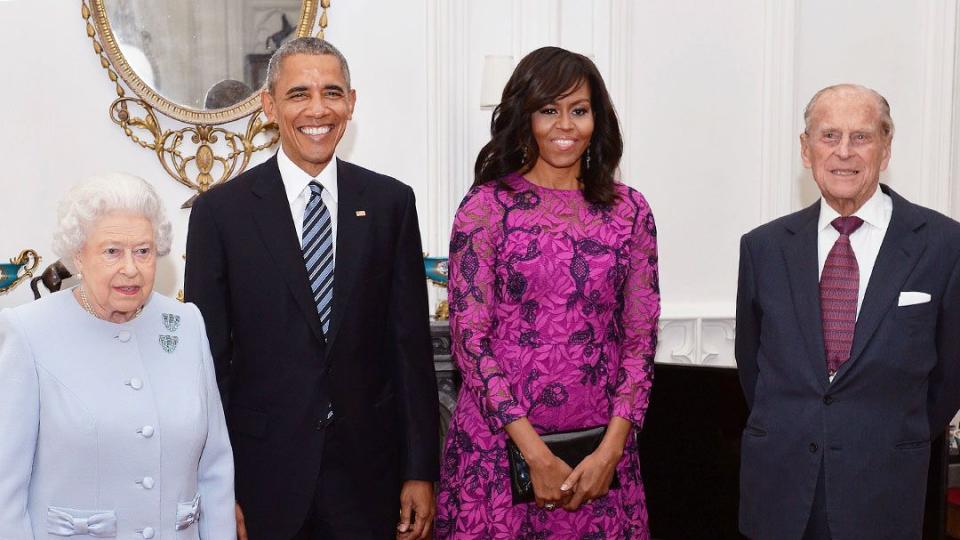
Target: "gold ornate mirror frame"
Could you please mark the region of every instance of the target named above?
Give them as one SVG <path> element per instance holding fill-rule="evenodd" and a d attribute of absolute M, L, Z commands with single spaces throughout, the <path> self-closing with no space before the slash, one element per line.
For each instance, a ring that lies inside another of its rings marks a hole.
<path fill-rule="evenodd" d="M 103 68 L 114 85 L 117 97 L 108 108 L 110 117 L 134 143 L 154 152 L 165 170 L 179 183 L 200 193 L 241 173 L 246 167 L 253 153 L 272 146 L 279 140 L 275 124 L 267 122 L 261 110 L 259 90 L 235 106 L 208 111 L 188 108 L 168 100 L 144 82 L 130 66 L 122 53 L 112 30 L 105 5 L 108 0 L 80 0 L 87 33 Z M 298 37 L 309 36 L 316 25 L 318 3 L 321 11 L 317 36 L 322 38 L 328 22 L 327 13 L 331 0 L 302 0 L 300 20 L 295 31 Z M 161 126 L 157 112 L 189 125 L 178 129 L 167 129 Z M 248 117 L 243 133 L 216 126 Z M 137 96 L 128 96 L 121 81 Z M 190 207 L 193 197 L 183 205 Z"/>

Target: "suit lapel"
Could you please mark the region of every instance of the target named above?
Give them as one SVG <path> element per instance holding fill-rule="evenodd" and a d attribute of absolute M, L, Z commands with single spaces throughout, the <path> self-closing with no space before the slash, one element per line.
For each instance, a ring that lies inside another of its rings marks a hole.
<path fill-rule="evenodd" d="M 818 238 L 817 226 L 819 214 L 819 201 L 798 214 L 784 225 L 792 236 L 784 246 L 783 251 L 789 278 L 789 284 L 797 319 L 808 351 L 806 357 L 810 359 L 820 385 L 827 385 L 825 348 L 823 339 L 819 297 Z"/>
<path fill-rule="evenodd" d="M 335 260 L 333 305 L 328 340 L 328 347 L 332 347 L 341 327 L 345 313 L 350 304 L 350 296 L 358 275 L 363 269 L 363 263 L 367 258 L 364 254 L 368 244 L 367 233 L 371 216 L 365 215 L 366 209 L 363 203 L 366 184 L 364 177 L 356 173 L 351 165 L 337 159 L 338 189 L 337 241 Z M 365 211 L 360 216 L 357 211 Z"/>
<path fill-rule="evenodd" d="M 313 332 L 320 341 L 325 341 L 320 321 L 307 278 L 306 269 L 289 205 L 280 175 L 275 156 L 266 164 L 265 173 L 261 175 L 253 182 L 252 193 L 259 199 L 254 209 L 253 216 L 261 234 L 263 242 L 275 266 L 276 270 L 285 282 Z"/>
<path fill-rule="evenodd" d="M 886 185 L 880 188 L 893 199 L 893 209 L 889 226 L 885 235 L 872 272 L 857 321 L 850 358 L 838 370 L 838 379 L 859 358 L 883 319 L 891 309 L 896 308 L 901 287 L 917 263 L 926 246 L 925 238 L 919 232 L 925 222 L 921 216 L 914 212 L 911 204 L 891 190 Z"/>

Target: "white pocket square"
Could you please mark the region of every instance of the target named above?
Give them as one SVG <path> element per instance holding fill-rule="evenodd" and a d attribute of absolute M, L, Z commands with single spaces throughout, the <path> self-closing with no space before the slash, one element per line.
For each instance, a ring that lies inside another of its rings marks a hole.
<path fill-rule="evenodd" d="M 908 306 L 930 302 L 932 296 L 928 293 L 911 291 L 905 291 L 900 293 L 898 302 L 898 306 Z"/>

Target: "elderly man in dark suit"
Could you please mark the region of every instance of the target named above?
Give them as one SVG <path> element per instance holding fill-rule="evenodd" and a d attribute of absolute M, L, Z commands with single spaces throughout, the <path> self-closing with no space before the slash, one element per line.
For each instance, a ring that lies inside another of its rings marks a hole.
<path fill-rule="evenodd" d="M 806 129 L 800 138 L 804 165 L 811 170 L 823 197 L 814 205 L 757 228 L 742 238 L 737 306 L 736 359 L 750 414 L 742 439 L 740 530 L 754 540 L 920 539 L 931 438 L 941 434 L 960 404 L 960 223 L 909 202 L 878 180 L 890 157 L 893 128 L 888 102 L 875 91 L 856 85 L 839 85 L 820 90 L 805 110 Z"/>
<path fill-rule="evenodd" d="M 427 538 L 434 513 L 433 482 L 438 476 L 438 407 L 429 334 L 426 286 L 413 190 L 398 181 L 337 159 L 334 152 L 351 118 L 356 99 L 345 58 L 331 44 L 315 38 L 299 38 L 280 47 L 270 62 L 262 101 L 266 115 L 278 124 L 281 148 L 275 157 L 199 197 L 192 208 L 187 245 L 186 298 L 200 308 L 206 323 L 235 456 L 238 531 L 255 540 Z"/>

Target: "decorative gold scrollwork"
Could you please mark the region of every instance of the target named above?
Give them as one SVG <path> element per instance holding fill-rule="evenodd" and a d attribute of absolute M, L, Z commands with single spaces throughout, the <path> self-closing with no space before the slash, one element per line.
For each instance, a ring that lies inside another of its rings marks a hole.
<path fill-rule="evenodd" d="M 232 108 L 212 111 L 197 111 L 175 104 L 164 98 L 143 82 L 127 63 L 120 51 L 110 27 L 103 0 L 81 0 L 81 13 L 86 23 L 86 31 L 108 77 L 114 84 L 117 97 L 109 107 L 110 119 L 122 128 L 125 135 L 140 146 L 154 152 L 166 172 L 182 185 L 201 193 L 215 185 L 226 181 L 244 171 L 253 153 L 273 146 L 280 139 L 276 124 L 267 121 L 261 110 L 257 93 Z M 297 31 L 298 36 L 311 35 L 317 9 L 317 0 L 303 0 L 302 16 Z M 156 110 L 188 125 L 179 129 L 162 129 Z M 250 115 L 243 134 L 218 126 Z M 323 38 L 330 0 L 319 0 L 322 11 L 318 36 Z M 127 96 L 120 78 L 136 93 L 137 97 Z M 184 209 L 192 204 L 195 195 L 183 204 Z"/>
<path fill-rule="evenodd" d="M 275 144 L 279 138 L 275 123 L 267 122 L 259 111 L 249 117 L 245 131 L 241 134 L 219 127 L 201 124 L 188 126 L 177 130 L 161 130 L 154 109 L 139 99 L 125 96 L 117 99 L 112 103 L 109 111 L 111 119 L 120 126 L 128 137 L 141 146 L 154 152 L 164 169 L 179 183 L 200 193 L 219 183 L 225 182 L 245 169 L 252 154 Z M 130 113 L 134 106 L 142 110 L 142 117 Z M 183 205 L 189 207 L 192 199 Z M 264 141 L 255 145 L 257 139 Z"/>
<path fill-rule="evenodd" d="M 319 29 L 316 35 L 319 39 L 324 39 L 325 35 L 325 31 L 328 25 L 328 20 L 327 11 L 330 6 L 330 0 L 320 0 L 321 14 L 319 20 Z"/>
<path fill-rule="evenodd" d="M 34 272 L 40 264 L 41 258 L 33 249 L 25 249 L 17 256 L 10 259 L 10 263 L 0 264 L 0 294 L 4 293 L 16 287 L 19 283 L 32 277 Z"/>

